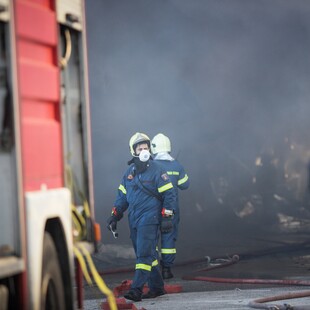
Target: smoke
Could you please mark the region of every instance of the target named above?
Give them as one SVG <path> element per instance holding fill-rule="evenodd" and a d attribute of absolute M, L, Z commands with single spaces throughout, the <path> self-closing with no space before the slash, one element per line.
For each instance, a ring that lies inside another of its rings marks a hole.
<path fill-rule="evenodd" d="M 189 1 L 183 0 L 157 1 L 135 0 L 130 1 L 88 0 L 86 6 L 92 125 L 96 217 L 105 233 L 105 220 L 109 215 L 119 183 L 129 158 L 128 140 L 133 133 L 140 130 L 152 137 L 160 131 L 171 137 L 173 153 L 185 167 L 191 179 L 191 189 L 181 193 L 181 214 L 180 241 L 181 255 L 185 244 L 198 251 L 218 241 L 218 236 L 235 236 L 230 244 L 238 243 L 245 230 L 249 240 L 259 226 L 266 227 L 266 222 L 275 227 L 278 212 L 298 216 L 298 211 L 307 212 L 308 204 L 306 177 L 310 146 L 308 117 L 309 113 L 310 38 L 309 1 L 283 0 L 203 0 Z M 256 175 L 274 181 L 268 185 L 283 201 L 265 198 L 265 188 L 257 187 Z M 118 242 L 129 243 L 127 223 L 123 219 Z M 271 155 L 270 165 L 255 163 L 265 154 Z M 114 243 L 107 231 L 103 236 L 104 243 Z M 259 173 L 263 169 L 269 172 Z"/>

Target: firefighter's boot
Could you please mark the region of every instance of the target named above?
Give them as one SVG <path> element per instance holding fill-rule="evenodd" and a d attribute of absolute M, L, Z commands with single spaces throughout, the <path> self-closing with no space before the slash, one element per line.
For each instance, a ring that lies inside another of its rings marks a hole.
<path fill-rule="evenodd" d="M 129 290 L 129 292 L 125 294 L 124 295 L 125 298 L 136 302 L 139 301 L 143 300 L 141 298 L 141 296 L 142 294 L 136 290 Z"/>
<path fill-rule="evenodd" d="M 155 298 L 159 296 L 161 296 L 167 293 L 166 292 L 164 289 L 160 289 L 158 290 L 150 290 L 145 294 L 142 295 L 142 299 L 146 299 Z"/>
<path fill-rule="evenodd" d="M 163 279 L 169 279 L 174 277 L 173 273 L 172 275 L 171 268 L 169 267 L 163 267 L 162 270 L 162 275 Z"/>

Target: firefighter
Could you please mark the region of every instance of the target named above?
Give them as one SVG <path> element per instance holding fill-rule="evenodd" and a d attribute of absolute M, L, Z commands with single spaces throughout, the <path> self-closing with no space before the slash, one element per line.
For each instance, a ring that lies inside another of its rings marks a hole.
<path fill-rule="evenodd" d="M 162 275 L 163 279 L 169 279 L 174 277 L 171 271 L 171 268 L 175 260 L 176 252 L 176 244 L 178 233 L 178 227 L 180 219 L 180 215 L 178 203 L 178 189 L 184 190 L 189 187 L 189 179 L 182 165 L 170 155 L 171 151 L 171 143 L 169 138 L 163 134 L 159 133 L 152 139 L 151 146 L 151 150 L 155 157 L 154 160 L 160 164 L 169 176 L 173 184 L 176 193 L 177 199 L 176 209 L 172 220 L 173 222 L 173 229 L 169 232 L 161 232 L 161 257 Z"/>
<path fill-rule="evenodd" d="M 165 294 L 164 283 L 160 272 L 156 247 L 158 242 L 159 232 L 159 228 L 168 231 L 172 229 L 172 217 L 176 203 L 176 195 L 169 177 L 163 169 L 155 162 L 150 158 L 150 140 L 147 135 L 140 133 L 135 133 L 131 138 L 129 142 L 130 151 L 133 157 L 128 163 L 130 165 L 124 175 L 120 184 L 111 217 L 107 221 L 109 230 L 115 231 L 117 227 L 117 223 L 123 216 L 124 212 L 128 209 L 128 218 L 130 231 L 130 235 L 136 256 L 136 262 L 134 278 L 130 290 L 124 297 L 134 301 L 139 301 L 143 298 L 153 298 Z M 149 283 L 149 290 L 146 294 L 142 295 L 143 287 L 145 283 Z"/>

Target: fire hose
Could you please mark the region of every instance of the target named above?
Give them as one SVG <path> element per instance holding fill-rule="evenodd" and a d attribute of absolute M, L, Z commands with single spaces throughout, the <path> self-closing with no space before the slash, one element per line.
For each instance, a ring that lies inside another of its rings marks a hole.
<path fill-rule="evenodd" d="M 290 299 L 296 298 L 309 297 L 310 295 L 310 291 L 304 291 L 300 292 L 294 293 L 289 293 L 281 295 L 279 295 L 271 297 L 262 298 L 251 301 L 248 305 L 253 308 L 258 309 L 279 310 L 309 310 L 310 306 L 292 306 L 288 304 L 280 305 L 262 305 L 262 303 L 270 302 L 274 301 Z"/>
<path fill-rule="evenodd" d="M 251 279 L 221 278 L 215 277 L 193 276 L 183 276 L 182 279 L 184 280 L 205 281 L 209 282 L 226 283 L 258 284 L 270 284 L 291 285 L 306 286 L 310 286 L 310 281 L 302 280 L 291 280 L 285 279 L 281 280 L 277 279 Z M 310 297 L 310 291 L 304 291 L 300 292 L 290 293 L 271 297 L 257 299 L 253 301 L 249 302 L 248 306 L 252 308 L 258 309 L 279 310 L 310 310 L 310 306 L 292 306 L 289 304 L 277 305 L 263 304 L 263 303 L 281 300 L 299 298 L 306 297 Z M 206 271 L 231 265 L 237 263 L 239 260 L 239 256 L 235 254 L 232 258 L 228 259 L 222 260 L 222 263 L 211 265 L 211 264 L 206 268 L 198 270 L 200 271 Z"/>
<path fill-rule="evenodd" d="M 303 280 L 275 279 L 246 279 L 209 277 L 199 276 L 190 276 L 183 276 L 182 279 L 184 280 L 205 281 L 209 282 L 226 283 L 256 284 L 266 284 L 287 285 L 306 286 L 310 286 L 310 281 Z M 303 306 L 294 306 L 284 303 L 283 305 L 269 304 L 265 304 L 263 303 L 281 300 L 308 297 L 310 297 L 310 291 L 303 291 L 299 292 L 290 293 L 269 297 L 257 299 L 248 303 L 249 307 L 257 309 L 280 310 L 310 310 L 310 306 L 307 305 Z M 228 266 L 236 263 L 240 260 L 238 255 L 232 255 L 234 256 L 223 259 L 216 259 L 213 263 L 209 257 L 207 257 L 203 260 L 202 259 L 176 264 L 180 266 L 184 265 L 200 263 L 204 262 L 206 258 L 208 266 L 204 268 L 196 271 L 207 271 Z M 132 268 L 121 268 L 112 270 L 98 272 L 101 274 L 117 273 L 127 271 L 132 271 Z M 256 255 L 241 255 L 242 258 L 247 259 L 253 258 Z M 261 256 L 266 255 L 266 253 L 260 253 L 256 256 Z M 307 245 L 310 243 L 308 242 L 301 245 Z M 294 245 L 293 249 L 296 249 Z M 273 254 L 276 251 L 272 251 Z"/>

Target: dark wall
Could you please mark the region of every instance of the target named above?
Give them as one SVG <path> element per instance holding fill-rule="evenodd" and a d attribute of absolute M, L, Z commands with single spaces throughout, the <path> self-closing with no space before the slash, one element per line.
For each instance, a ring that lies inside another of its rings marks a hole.
<path fill-rule="evenodd" d="M 307 164 L 310 153 L 309 127 L 310 97 L 310 2 L 306 0 L 159 0 L 155 1 L 143 0 L 86 0 L 90 83 L 96 216 L 103 229 L 103 243 L 115 242 L 105 229 L 105 222 L 110 213 L 118 186 L 129 158 L 128 139 L 137 131 L 145 132 L 151 137 L 160 132 L 170 136 L 173 146 L 173 154 L 185 167 L 191 180 L 191 189 L 181 193 L 181 212 L 180 252 L 189 245 L 193 255 L 217 240 L 216 236 L 231 236 L 230 245 L 239 244 L 241 235 L 251 239 L 258 231 L 257 227 L 283 229 L 278 220 L 278 213 L 299 217 L 301 212 L 307 212 Z M 120 225 L 120 244 L 129 242 L 127 223 L 124 219 Z"/>

